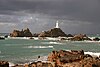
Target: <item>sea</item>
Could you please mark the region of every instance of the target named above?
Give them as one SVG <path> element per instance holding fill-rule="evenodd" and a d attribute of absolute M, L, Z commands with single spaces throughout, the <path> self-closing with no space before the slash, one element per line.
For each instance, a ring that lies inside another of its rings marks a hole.
<path fill-rule="evenodd" d="M 35 39 L 19 38 L 7 38 L 4 40 L 0 40 L 0 60 L 8 61 L 14 64 L 20 64 L 36 61 L 38 58 L 39 55 L 41 57 L 43 61 L 47 60 L 47 58 L 48 54 L 54 50 L 84 50 L 85 52 L 85 53 L 99 56 L 100 54 L 100 41 L 94 41 L 96 42 L 92 41 L 94 42 L 90 41 L 66 41 L 52 40 L 53 39 L 49 40 L 43 40 Z"/>

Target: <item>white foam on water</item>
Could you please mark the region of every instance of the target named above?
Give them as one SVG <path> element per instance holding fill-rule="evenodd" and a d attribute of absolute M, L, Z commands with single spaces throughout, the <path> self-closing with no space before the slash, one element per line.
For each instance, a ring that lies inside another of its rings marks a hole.
<path fill-rule="evenodd" d="M 100 56 L 100 52 L 91 52 L 87 51 L 89 52 L 84 52 L 84 54 L 88 54 L 92 56 L 96 56 L 99 57 Z M 68 51 L 72 51 L 70 50 L 65 50 Z"/>
<path fill-rule="evenodd" d="M 46 37 L 47 40 L 61 40 L 58 38 Z"/>
<path fill-rule="evenodd" d="M 23 47 L 26 48 L 53 48 L 53 46 L 26 46 L 28 47 Z"/>
<path fill-rule="evenodd" d="M 85 42 L 96 43 L 100 43 L 100 41 L 83 41 Z"/>
<path fill-rule="evenodd" d="M 100 43 L 100 41 L 91 41 L 85 40 L 83 41 L 69 41 L 74 43 L 76 42 L 77 43 Z"/>
<path fill-rule="evenodd" d="M 15 64 L 11 62 L 9 62 L 9 67 L 15 66 Z"/>
<path fill-rule="evenodd" d="M 42 44 L 61 44 L 63 43 L 57 42 L 42 42 Z"/>
<path fill-rule="evenodd" d="M 39 40 L 39 38 L 38 37 L 34 37 L 33 36 L 34 40 Z"/>
<path fill-rule="evenodd" d="M 7 39 L 30 39 L 30 37 L 10 37 Z"/>
<path fill-rule="evenodd" d="M 100 55 L 100 53 L 92 52 L 85 52 L 83 53 L 88 54 L 92 56 L 96 56 L 99 57 Z"/>

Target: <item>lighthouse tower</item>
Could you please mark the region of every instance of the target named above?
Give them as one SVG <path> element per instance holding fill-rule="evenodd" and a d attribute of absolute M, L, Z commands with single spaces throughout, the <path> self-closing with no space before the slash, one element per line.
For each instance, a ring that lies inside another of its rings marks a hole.
<path fill-rule="evenodd" d="M 55 28 L 59 28 L 59 25 L 57 20 Z"/>

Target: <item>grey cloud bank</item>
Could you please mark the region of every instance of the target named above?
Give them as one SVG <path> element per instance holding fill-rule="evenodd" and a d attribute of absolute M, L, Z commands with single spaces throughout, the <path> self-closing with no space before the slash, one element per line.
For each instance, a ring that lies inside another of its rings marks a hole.
<path fill-rule="evenodd" d="M 10 32 L 14 29 L 20 29 L 24 28 L 29 27 L 33 33 L 37 32 L 41 32 L 43 30 L 47 30 L 55 26 L 55 23 L 58 19 L 60 24 L 61 29 L 67 33 L 74 33 L 72 34 L 79 33 L 84 33 L 88 34 L 93 33 L 91 34 L 96 34 L 100 33 L 99 31 L 100 27 L 100 13 L 99 15 L 100 9 L 100 0 L 0 0 L 0 32 Z"/>

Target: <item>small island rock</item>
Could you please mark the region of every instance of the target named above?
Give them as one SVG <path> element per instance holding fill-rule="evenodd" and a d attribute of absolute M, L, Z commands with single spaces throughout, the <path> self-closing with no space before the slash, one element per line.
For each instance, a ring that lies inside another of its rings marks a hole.
<path fill-rule="evenodd" d="M 55 28 L 51 29 L 49 31 L 45 31 L 40 33 L 39 37 L 57 37 L 61 36 L 62 37 L 66 37 L 67 35 L 59 28 Z"/>
<path fill-rule="evenodd" d="M 11 37 L 32 37 L 32 33 L 30 31 L 28 27 L 27 29 L 23 30 L 23 29 L 21 30 L 23 31 L 15 30 L 11 33 L 10 34 Z"/>

